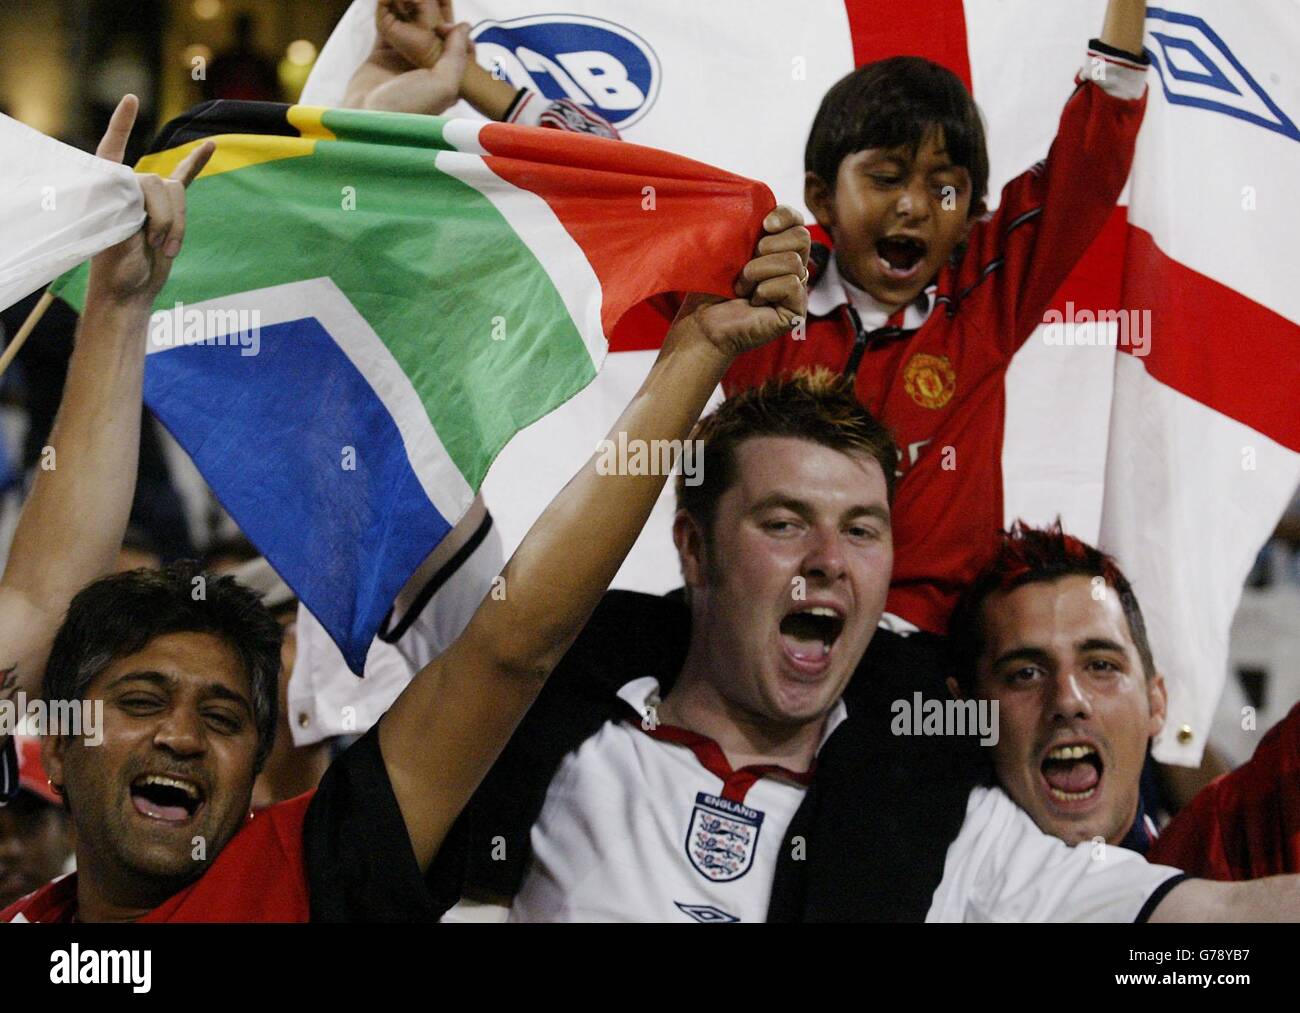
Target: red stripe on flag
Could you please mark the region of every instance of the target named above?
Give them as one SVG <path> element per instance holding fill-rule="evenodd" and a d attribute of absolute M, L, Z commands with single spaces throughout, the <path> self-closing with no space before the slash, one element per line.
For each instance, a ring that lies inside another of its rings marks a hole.
<path fill-rule="evenodd" d="M 921 55 L 952 70 L 971 89 L 971 75 L 963 0 L 932 0 L 923 4 L 898 3 L 893 0 L 845 0 L 853 47 L 855 66 L 899 54 Z M 1077 307 L 1096 311 L 1118 307 L 1120 291 L 1120 274 L 1127 232 L 1126 208 L 1117 206 L 1107 224 L 1057 292 L 1052 305 L 1061 310 L 1069 300 Z"/>
<path fill-rule="evenodd" d="M 609 336 L 609 349 L 611 353 L 644 350 L 657 350 L 661 346 L 681 304 L 681 296 L 673 293 L 654 297 L 637 304 L 622 316 Z"/>
<path fill-rule="evenodd" d="M 1297 407 L 1300 373 L 1300 326 L 1220 283 L 1176 261 L 1159 249 L 1150 233 L 1130 225 L 1122 304 L 1130 312 L 1150 309 L 1152 335 L 1144 365 L 1153 377 L 1212 409 L 1234 419 L 1294 451 L 1300 452 L 1300 411 Z"/>
<path fill-rule="evenodd" d="M 1103 228 L 1055 294 L 1052 307 L 1064 312 L 1066 301 L 1072 302 L 1076 309 L 1088 309 L 1094 312 L 1119 308 L 1121 293 L 1121 275 L 1128 235 L 1127 207 L 1116 205 Z"/>
<path fill-rule="evenodd" d="M 543 199 L 584 252 L 602 287 L 601 318 L 607 336 L 625 313 L 640 301 L 664 292 L 707 292 L 732 297 L 734 277 L 750 258 L 764 218 L 776 202 L 766 185 L 684 157 L 632 143 L 563 132 L 493 123 L 483 127 L 478 140 L 489 153 L 485 164 L 504 180 Z"/>
<path fill-rule="evenodd" d="M 924 3 L 910 3 L 899 0 L 844 0 L 850 28 L 855 66 L 896 55 L 915 55 L 925 57 L 950 69 L 971 89 L 971 78 L 963 0 L 928 0 Z"/>

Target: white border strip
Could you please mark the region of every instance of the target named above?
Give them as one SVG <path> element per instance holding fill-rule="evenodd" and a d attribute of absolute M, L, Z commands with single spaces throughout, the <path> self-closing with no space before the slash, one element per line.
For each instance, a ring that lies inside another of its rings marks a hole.
<path fill-rule="evenodd" d="M 434 162 L 439 170 L 475 189 L 488 199 L 537 259 L 561 298 L 586 347 L 595 369 L 599 369 L 609 348 L 601 322 L 602 287 L 582 249 L 568 232 L 545 200 L 533 192 L 519 188 L 494 173 L 482 157 L 462 151 L 439 151 Z M 482 148 L 478 141 L 478 129 L 468 130 L 463 126 L 479 126 L 465 121 L 450 121 L 444 129 L 444 138 L 458 146 Z"/>
<path fill-rule="evenodd" d="M 455 525 L 474 498 L 473 491 L 446 451 L 413 385 L 386 345 L 332 280 L 325 276 L 185 305 L 185 312 L 213 310 L 258 312 L 261 328 L 306 318 L 317 318 L 368 382 L 392 418 L 402 438 L 409 461 L 429 501 L 449 523 Z M 182 345 L 157 345 L 150 341 L 146 353 L 157 354 Z M 164 310 L 152 315 L 150 333 L 157 319 L 175 310 Z"/>
<path fill-rule="evenodd" d="M 458 118 L 448 120 L 444 123 L 443 130 L 444 140 L 462 153 L 482 156 L 488 154 L 480 139 L 481 130 L 487 123 L 469 119 Z"/>

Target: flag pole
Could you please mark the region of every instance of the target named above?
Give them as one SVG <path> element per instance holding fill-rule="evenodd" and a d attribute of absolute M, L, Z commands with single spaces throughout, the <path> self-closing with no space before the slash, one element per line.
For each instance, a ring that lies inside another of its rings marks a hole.
<path fill-rule="evenodd" d="M 0 357 L 0 378 L 4 374 L 11 362 L 26 341 L 30 334 L 53 302 L 54 296 L 48 288 L 43 294 L 30 312 L 11 342 Z"/>

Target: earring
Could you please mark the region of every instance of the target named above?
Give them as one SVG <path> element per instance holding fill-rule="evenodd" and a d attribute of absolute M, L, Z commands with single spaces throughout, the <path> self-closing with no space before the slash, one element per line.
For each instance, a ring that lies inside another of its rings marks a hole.
<path fill-rule="evenodd" d="M 61 785 L 56 785 L 51 779 L 47 779 L 47 784 L 52 792 L 57 795 L 62 796 L 63 792 L 63 789 Z"/>

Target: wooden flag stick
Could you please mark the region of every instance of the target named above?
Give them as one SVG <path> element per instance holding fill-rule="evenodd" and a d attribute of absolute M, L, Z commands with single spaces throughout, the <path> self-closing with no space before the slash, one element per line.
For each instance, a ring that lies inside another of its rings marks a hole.
<path fill-rule="evenodd" d="M 8 346 L 0 357 L 0 378 L 4 374 L 10 364 L 54 300 L 52 293 L 47 289 L 33 308 Z"/>

